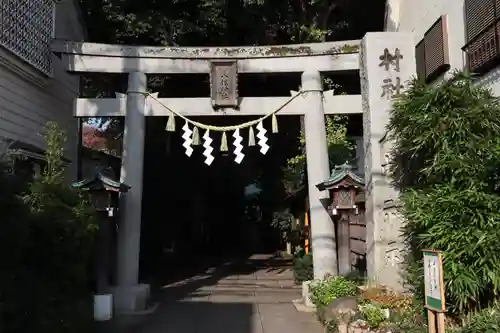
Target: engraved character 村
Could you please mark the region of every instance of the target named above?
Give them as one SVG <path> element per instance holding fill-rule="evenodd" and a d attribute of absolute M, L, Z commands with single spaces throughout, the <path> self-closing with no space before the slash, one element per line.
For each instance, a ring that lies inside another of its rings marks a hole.
<path fill-rule="evenodd" d="M 389 50 L 386 47 L 383 54 L 378 58 L 381 60 L 379 67 L 385 67 L 385 71 L 389 71 L 390 67 L 390 66 L 394 66 L 395 71 L 399 72 L 400 70 L 400 60 L 404 58 L 399 49 L 400 48 L 396 48 L 394 54 L 391 54 Z"/>

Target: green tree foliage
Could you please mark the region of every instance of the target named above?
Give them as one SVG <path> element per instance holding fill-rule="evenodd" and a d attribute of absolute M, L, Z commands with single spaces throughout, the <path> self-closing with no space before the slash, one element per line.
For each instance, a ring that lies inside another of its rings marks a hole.
<path fill-rule="evenodd" d="M 354 144 L 347 136 L 347 124 L 348 118 L 341 116 L 326 116 L 326 134 L 328 149 L 330 167 L 348 162 L 354 162 L 355 155 Z M 287 160 L 287 164 L 284 170 L 284 182 L 287 192 L 292 193 L 303 186 L 306 186 L 305 181 L 307 179 L 306 175 L 305 136 L 304 131 L 301 132 L 299 139 L 298 151 L 297 155 Z"/>
<path fill-rule="evenodd" d="M 500 214 L 498 210 L 500 203 L 498 188 L 500 157 L 500 101 L 488 90 L 475 85 L 472 78 L 462 73 L 456 73 L 452 78 L 436 86 L 423 85 L 415 81 L 401 99 L 397 101 L 391 114 L 389 129 L 395 144 L 393 170 L 395 183 L 402 188 L 402 213 L 406 221 L 405 232 L 412 251 L 409 256 L 409 279 L 422 293 L 423 282 L 421 249 L 428 248 L 444 251 L 444 263 L 446 295 L 450 310 L 456 314 L 460 314 L 481 308 L 500 294 L 500 242 Z"/>
<path fill-rule="evenodd" d="M 2 217 L 0 224 L 0 243 L 2 247 L 0 257 L 3 267 L 0 276 L 0 321 L 4 326 L 2 332 L 38 332 L 43 333 L 88 331 L 88 324 L 92 318 L 91 307 L 90 277 L 93 273 L 91 265 L 96 226 L 92 206 L 79 194 L 75 192 L 65 183 L 64 176 L 65 171 L 62 159 L 65 136 L 55 123 L 48 123 L 45 136 L 47 147 L 47 166 L 43 174 L 35 179 L 25 194 L 19 196 L 8 183 L 13 181 L 13 177 L 3 172 L 0 177 L 2 187 L 0 202 Z"/>
<path fill-rule="evenodd" d="M 383 24 L 385 0 L 253 0 L 182 0 L 168 1 L 146 0 L 141 1 L 129 0 L 79 0 L 87 27 L 90 41 L 95 42 L 119 44 L 164 46 L 216 46 L 267 45 L 359 39 L 368 31 L 380 31 Z M 114 91 L 126 91 L 126 79 L 119 75 L 85 75 L 83 95 L 87 97 L 101 97 L 114 96 Z M 155 91 L 163 91 L 168 77 L 154 78 Z M 122 126 L 115 120 L 110 128 Z"/>
<path fill-rule="evenodd" d="M 368 2 L 361 0 L 236 0 L 232 1 L 222 0 L 184 0 L 166 1 L 146 0 L 139 2 L 132 0 L 79 0 L 88 25 L 88 32 L 92 41 L 99 42 L 139 45 L 190 46 L 266 45 L 328 40 L 343 40 L 360 38 L 368 31 L 378 31 L 383 23 L 385 0 L 376 0 Z"/>

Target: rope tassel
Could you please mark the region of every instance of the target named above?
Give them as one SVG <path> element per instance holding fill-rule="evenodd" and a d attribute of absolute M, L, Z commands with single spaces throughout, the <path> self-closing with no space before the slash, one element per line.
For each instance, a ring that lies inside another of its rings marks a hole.
<path fill-rule="evenodd" d="M 251 146 L 255 146 L 255 136 L 254 131 L 252 126 L 250 126 L 249 129 L 249 137 L 248 146 L 253 147 Z"/>
<path fill-rule="evenodd" d="M 167 124 L 165 130 L 169 132 L 175 132 L 175 115 L 172 113 L 171 113 L 168 119 Z"/>
<path fill-rule="evenodd" d="M 278 125 L 276 113 L 275 112 L 272 116 L 272 133 L 278 133 Z"/>
<path fill-rule="evenodd" d="M 195 126 L 193 129 L 192 140 L 193 140 L 192 145 L 194 146 L 201 145 L 200 138 L 198 127 Z"/>
<path fill-rule="evenodd" d="M 228 151 L 228 147 L 227 140 L 226 132 L 223 132 L 221 139 L 220 151 L 222 152 L 226 152 Z"/>
<path fill-rule="evenodd" d="M 296 92 L 292 91 L 289 99 L 274 111 L 267 113 L 258 119 L 242 123 L 238 125 L 224 126 L 212 126 L 191 120 L 181 113 L 176 112 L 160 100 L 157 93 L 130 91 L 126 93 L 138 93 L 143 94 L 153 100 L 164 108 L 168 113 L 168 119 L 164 130 L 171 133 L 176 131 L 176 117 L 186 122 L 182 128 L 183 132 L 184 146 L 186 149 L 186 155 L 190 156 L 193 150 L 192 146 L 199 145 L 201 140 L 199 130 L 206 130 L 202 138 L 204 150 L 203 154 L 206 158 L 205 163 L 209 166 L 215 158 L 211 155 L 214 149 L 211 145 L 213 141 L 209 136 L 209 130 L 222 132 L 220 147 L 220 152 L 228 152 L 227 132 L 235 131 L 235 139 L 240 145 L 242 140 L 241 136 L 236 134 L 244 128 L 249 128 L 248 146 L 255 146 L 259 144 L 261 153 L 264 154 L 269 150 L 267 132 L 263 125 L 263 121 L 271 117 L 272 123 L 272 133 L 278 133 L 277 113 L 281 111 L 295 99 L 308 91 L 318 91 L 316 90 L 301 90 Z M 116 98 L 123 98 L 127 94 L 117 94 Z M 258 130 L 257 136 L 253 131 Z M 192 130 L 188 127 L 192 125 Z"/>

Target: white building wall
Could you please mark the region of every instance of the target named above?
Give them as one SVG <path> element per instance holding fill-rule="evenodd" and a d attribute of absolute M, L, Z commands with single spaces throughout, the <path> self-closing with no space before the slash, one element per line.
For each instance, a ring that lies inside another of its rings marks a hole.
<path fill-rule="evenodd" d="M 466 43 L 465 20 L 464 0 L 388 0 L 386 10 L 386 20 L 385 29 L 389 31 L 412 32 L 415 40 L 415 45 L 422 39 L 426 31 L 438 20 L 441 15 L 446 15 L 447 19 L 448 38 L 449 48 L 449 57 L 451 68 L 448 74 L 457 69 L 461 70 L 465 69 L 466 63 L 465 53 L 461 49 Z M 500 96 L 500 67 L 497 67 L 480 78 L 479 83 L 487 85 L 498 96 Z"/>
<path fill-rule="evenodd" d="M 79 77 L 66 72 L 61 60 L 53 55 L 53 77 L 48 77 L 0 45 L 0 136 L 22 141 L 44 149 L 44 141 L 41 135 L 43 128 L 48 121 L 57 121 L 67 132 L 68 139 L 66 149 L 66 157 L 75 162 L 77 154 L 77 122 L 73 115 L 73 101 L 79 94 Z M 84 40 L 85 33 L 75 1 L 64 1 L 56 5 L 55 24 L 55 37 L 74 40 Z M 70 167 L 71 175 L 75 175 L 76 163 L 72 163 Z"/>

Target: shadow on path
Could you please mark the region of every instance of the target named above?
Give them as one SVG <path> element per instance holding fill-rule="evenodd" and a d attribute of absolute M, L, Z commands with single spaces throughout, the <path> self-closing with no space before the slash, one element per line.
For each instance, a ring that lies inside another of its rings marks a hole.
<path fill-rule="evenodd" d="M 314 314 L 297 312 L 291 301 L 300 297 L 300 289 L 293 284 L 290 262 L 270 255 L 255 255 L 245 259 L 228 261 L 209 268 L 193 276 L 168 284 L 161 289 L 157 296 L 160 306 L 154 313 L 142 319 L 141 324 L 130 329 L 126 333 L 222 333 L 226 332 L 237 333 L 307 333 L 323 332 L 322 328 L 315 318 Z"/>

